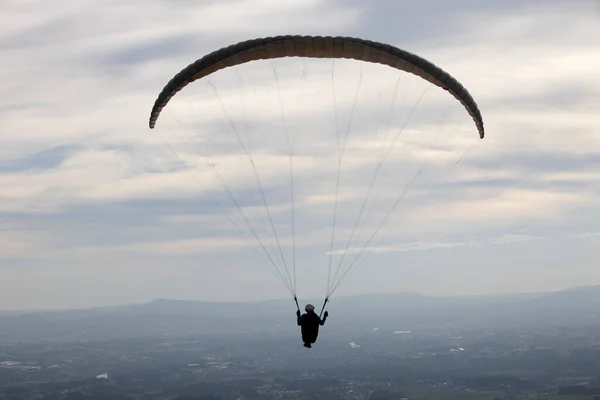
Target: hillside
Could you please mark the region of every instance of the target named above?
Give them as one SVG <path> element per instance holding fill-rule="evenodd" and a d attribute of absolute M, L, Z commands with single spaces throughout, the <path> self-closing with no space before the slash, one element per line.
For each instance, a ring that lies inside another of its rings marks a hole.
<path fill-rule="evenodd" d="M 198 334 L 295 331 L 295 305 L 291 299 L 275 300 L 250 303 L 220 303 L 159 299 L 148 303 L 78 310 L 32 312 L 17 314 L 0 314 L 0 340 L 18 340 L 22 341 L 59 338 L 63 340 L 72 339 L 91 340 L 172 334 Z M 381 328 L 392 330 L 419 327 L 459 326 L 464 328 L 487 326 L 500 328 L 504 326 L 561 327 L 572 325 L 600 325 L 600 286 L 590 286 L 557 292 L 510 295 L 448 297 L 436 297 L 410 293 L 366 295 L 335 298 L 328 307 L 330 314 L 328 329 L 333 330 Z M 311 300 L 319 307 L 323 300 Z"/>

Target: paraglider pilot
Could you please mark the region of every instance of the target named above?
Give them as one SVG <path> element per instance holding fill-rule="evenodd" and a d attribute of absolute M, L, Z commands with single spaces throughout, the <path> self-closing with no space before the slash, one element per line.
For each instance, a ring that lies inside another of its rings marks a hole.
<path fill-rule="evenodd" d="M 302 341 L 304 342 L 304 347 L 311 348 L 311 344 L 315 343 L 317 339 L 319 328 L 319 326 L 323 326 L 328 315 L 328 311 L 325 311 L 323 320 L 315 312 L 315 307 L 311 304 L 307 304 L 305 308 L 306 313 L 302 315 L 299 309 L 296 313 L 297 317 L 297 322 L 298 326 L 301 326 Z"/>

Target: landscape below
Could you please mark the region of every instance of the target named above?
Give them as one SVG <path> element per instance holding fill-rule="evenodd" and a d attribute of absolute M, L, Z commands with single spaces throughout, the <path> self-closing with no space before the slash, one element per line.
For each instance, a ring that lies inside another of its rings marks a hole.
<path fill-rule="evenodd" d="M 295 306 L 291 300 L 274 300 L 257 303 L 215 303 L 158 299 L 150 303 L 80 310 L 0 312 L 0 399 L 395 399 L 554 399 L 569 400 L 600 399 L 600 285 L 556 292 L 488 296 L 432 297 L 415 294 L 368 295 L 336 298 L 329 308 L 330 316 L 311 350 L 303 348 L 295 318 Z"/>

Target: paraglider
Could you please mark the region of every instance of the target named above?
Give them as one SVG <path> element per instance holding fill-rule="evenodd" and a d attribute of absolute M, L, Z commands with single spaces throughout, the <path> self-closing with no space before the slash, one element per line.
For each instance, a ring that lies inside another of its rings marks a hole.
<path fill-rule="evenodd" d="M 480 110 L 471 95 L 461 83 L 448 73 L 420 56 L 390 45 L 357 38 L 288 35 L 247 40 L 212 52 L 190 64 L 174 76 L 164 87 L 154 102 L 149 119 L 149 127 L 153 130 L 162 111 L 174 96 L 190 83 L 224 69 L 258 60 L 268 60 L 291 57 L 306 58 L 315 58 L 348 59 L 386 66 L 412 74 L 446 91 L 462 104 L 474 123 L 480 138 L 484 138 L 484 125 Z M 319 326 L 323 326 L 328 315 L 326 310 L 322 320 L 321 317 L 331 295 L 348 275 L 356 263 L 356 259 L 346 265 L 346 270 L 332 275 L 330 269 L 328 275 L 328 288 L 320 315 L 316 314 L 312 305 L 308 304 L 305 308 L 306 313 L 302 315 L 298 306 L 297 323 L 301 328 L 304 346 L 310 348 L 317 338 Z M 250 159 L 263 202 L 279 251 L 279 256 L 285 271 L 276 271 L 292 295 L 297 304 L 295 281 L 295 252 L 294 255 L 293 274 L 289 273 L 273 223 L 256 168 L 248 151 L 242 142 L 246 154 Z M 277 270 L 275 258 L 270 256 L 256 231 L 244 215 L 244 211 L 234 200 L 226 184 L 217 176 L 249 228 L 256 241 L 267 255 L 267 262 Z M 292 230 L 294 226 L 293 179 L 292 156 L 290 152 L 290 166 Z M 365 250 L 390 214 L 390 210 L 367 241 L 358 256 Z M 392 206 L 396 207 L 404 192 Z M 358 217 L 362 216 L 364 202 Z M 216 175 L 213 164 L 209 166 Z M 380 165 L 375 170 L 375 180 Z M 345 249 L 349 250 L 350 240 Z M 334 210 L 334 228 L 336 219 Z"/>
<path fill-rule="evenodd" d="M 315 343 L 317 339 L 319 331 L 319 326 L 323 326 L 328 316 L 328 312 L 326 310 L 322 319 L 315 313 L 315 307 L 311 304 L 307 304 L 305 307 L 305 314 L 301 314 L 300 310 L 296 311 L 297 319 L 297 325 L 301 327 L 302 340 L 304 344 L 304 347 L 311 348 L 311 345 Z"/>

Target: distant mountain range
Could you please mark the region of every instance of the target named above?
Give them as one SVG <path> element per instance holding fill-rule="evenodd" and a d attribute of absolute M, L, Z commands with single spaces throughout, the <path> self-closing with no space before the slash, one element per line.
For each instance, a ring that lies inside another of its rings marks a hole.
<path fill-rule="evenodd" d="M 77 310 L 49 311 L 36 311 L 16 313 L 0 313 L 0 340 L 98 340 L 141 336 L 290 331 L 296 331 L 295 318 L 295 305 L 291 299 L 273 300 L 249 303 L 221 303 L 159 299 L 148 303 Z M 410 293 L 365 295 L 334 298 L 328 308 L 330 314 L 329 325 L 332 330 L 379 328 L 384 329 L 410 329 L 416 327 L 458 326 L 467 328 L 477 326 L 503 327 L 528 326 L 541 328 L 574 325 L 600 325 L 600 286 L 588 286 L 553 292 L 483 296 L 437 297 Z M 320 309 L 323 300 L 311 300 Z"/>

